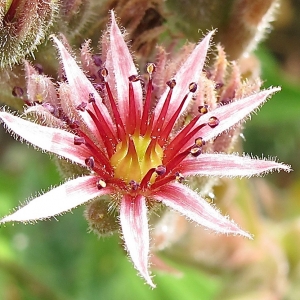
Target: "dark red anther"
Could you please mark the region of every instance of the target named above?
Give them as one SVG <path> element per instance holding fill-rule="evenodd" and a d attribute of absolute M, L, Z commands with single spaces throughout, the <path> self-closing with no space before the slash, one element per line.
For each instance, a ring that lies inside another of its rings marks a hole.
<path fill-rule="evenodd" d="M 100 190 L 106 187 L 107 186 L 106 182 L 102 179 L 99 179 L 96 184 L 98 189 Z"/>
<path fill-rule="evenodd" d="M 202 147 L 197 145 L 194 145 L 191 149 L 190 151 L 191 155 L 195 157 L 199 156 L 202 152 Z"/>
<path fill-rule="evenodd" d="M 193 93 L 195 93 L 197 89 L 197 84 L 194 82 L 193 82 L 189 84 L 189 91 Z"/>
<path fill-rule="evenodd" d="M 76 120 L 70 120 L 69 119 L 68 124 L 70 128 L 71 129 L 75 129 L 79 128 L 80 124 L 80 122 Z"/>
<path fill-rule="evenodd" d="M 205 144 L 205 142 L 202 137 L 199 137 L 195 139 L 195 145 L 199 146 L 200 147 L 204 146 Z"/>
<path fill-rule="evenodd" d="M 90 103 L 94 102 L 92 103 L 95 103 L 95 98 L 93 93 L 89 93 L 89 98 L 88 102 Z"/>
<path fill-rule="evenodd" d="M 198 112 L 202 114 L 206 114 L 208 111 L 208 105 L 202 105 L 204 106 L 199 106 L 198 108 Z"/>
<path fill-rule="evenodd" d="M 156 167 L 155 171 L 157 175 L 161 176 L 165 174 L 166 172 L 166 167 L 164 165 L 160 165 Z"/>
<path fill-rule="evenodd" d="M 209 118 L 208 125 L 212 128 L 214 128 L 219 125 L 220 122 L 218 118 L 213 116 Z"/>
<path fill-rule="evenodd" d="M 180 184 L 181 183 L 185 180 L 185 178 L 180 172 L 176 172 L 175 175 L 176 182 L 177 180 Z"/>
<path fill-rule="evenodd" d="M 95 65 L 99 67 L 103 66 L 102 65 L 102 60 L 100 55 L 92 55 L 92 59 L 93 59 Z"/>
<path fill-rule="evenodd" d="M 85 102 L 83 102 L 77 106 L 76 109 L 84 112 L 87 105 L 87 103 Z"/>
<path fill-rule="evenodd" d="M 176 81 L 177 80 L 173 79 L 166 82 L 166 84 L 171 88 L 169 89 L 173 89 L 176 85 Z"/>
<path fill-rule="evenodd" d="M 131 180 L 129 183 L 129 185 L 131 189 L 131 190 L 136 191 L 139 187 L 139 183 L 134 180 Z"/>
<path fill-rule="evenodd" d="M 98 83 L 96 83 L 95 82 L 94 87 L 98 93 L 102 93 L 104 90 L 103 85 Z"/>
<path fill-rule="evenodd" d="M 138 75 L 132 75 L 128 77 L 129 81 L 132 82 L 136 82 L 140 80 L 140 76 Z"/>
<path fill-rule="evenodd" d="M 91 157 L 86 158 L 85 161 L 86 166 L 90 168 L 90 169 L 94 169 L 95 165 L 95 162 L 94 157 L 91 156 Z"/>
<path fill-rule="evenodd" d="M 85 139 L 82 137 L 76 137 L 78 136 L 74 137 L 74 145 L 80 145 L 85 144 Z"/>
<path fill-rule="evenodd" d="M 17 97 L 21 98 L 23 96 L 24 92 L 24 91 L 21 87 L 15 86 L 12 91 L 12 95 L 15 97 Z"/>

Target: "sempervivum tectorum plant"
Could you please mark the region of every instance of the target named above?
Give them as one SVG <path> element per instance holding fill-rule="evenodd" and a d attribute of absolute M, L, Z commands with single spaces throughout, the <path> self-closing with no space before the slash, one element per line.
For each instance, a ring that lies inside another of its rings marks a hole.
<path fill-rule="evenodd" d="M 156 66 L 152 63 L 147 64 L 148 82 L 142 82 L 122 34 L 117 25 L 112 12 L 110 26 L 102 42 L 102 56 L 92 56 L 86 43 L 82 50 L 82 68 L 96 71 L 87 77 L 61 41 L 55 37 L 52 37 L 58 49 L 63 66 L 62 81 L 57 84 L 58 90 L 48 77 L 32 73 L 28 78 L 28 84 L 31 88 L 29 104 L 35 103 L 27 112 L 37 112 L 44 124 L 37 124 L 4 111 L 0 112 L 0 118 L 6 129 L 33 145 L 83 167 L 86 171 L 68 180 L 63 184 L 32 200 L 27 204 L 1 220 L 1 223 L 16 221 L 26 222 L 53 217 L 74 208 L 79 205 L 89 203 L 86 214 L 90 222 L 96 221 L 95 216 L 100 196 L 109 195 L 118 212 L 121 230 L 125 245 L 135 267 L 148 284 L 154 287 L 148 268 L 149 241 L 148 214 L 157 204 L 162 204 L 183 214 L 188 218 L 216 232 L 228 234 L 235 234 L 252 237 L 227 218 L 221 215 L 219 211 L 208 203 L 195 191 L 191 190 L 185 183 L 185 178 L 193 176 L 250 176 L 277 170 L 289 171 L 290 167 L 274 161 L 253 159 L 247 156 L 242 156 L 217 153 L 207 153 L 203 151 L 205 144 L 244 119 L 266 101 L 267 97 L 280 89 L 276 88 L 259 92 L 226 104 L 213 107 L 202 105 L 198 106 L 198 113 L 181 123 L 181 116 L 186 110 L 190 101 L 203 87 L 198 85 L 212 34 L 208 34 L 193 50 L 178 69 L 175 75 L 167 81 L 165 89 L 157 101 L 153 102 L 155 90 L 154 82 Z"/>

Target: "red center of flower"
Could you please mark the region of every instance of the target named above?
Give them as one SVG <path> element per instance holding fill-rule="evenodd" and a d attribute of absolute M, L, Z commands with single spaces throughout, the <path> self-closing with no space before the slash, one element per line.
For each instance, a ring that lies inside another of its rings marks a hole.
<path fill-rule="evenodd" d="M 207 106 L 198 107 L 199 115 L 195 116 L 175 137 L 170 137 L 175 124 L 190 93 L 197 92 L 197 83 L 190 83 L 187 93 L 174 113 L 166 123 L 166 118 L 172 97 L 173 90 L 177 82 L 173 79 L 167 82 L 169 90 L 162 108 L 157 117 L 151 110 L 151 105 L 153 88 L 152 75 L 155 70 L 155 65 L 151 63 L 146 67 L 149 77 L 142 113 L 136 109 L 135 95 L 133 84 L 141 79 L 138 75 L 129 76 L 129 87 L 128 114 L 123 121 L 107 80 L 108 72 L 105 68 L 101 70 L 105 85 L 107 97 L 114 119 L 116 132 L 112 132 L 95 102 L 94 95 L 90 94 L 88 103 L 83 101 L 76 109 L 89 114 L 99 131 L 105 150 L 101 149 L 73 121 L 70 126 L 78 135 L 74 140 L 74 145 L 84 145 L 90 149 L 92 155 L 85 160 L 86 166 L 98 174 L 100 178 L 97 184 L 98 189 L 104 188 L 109 184 L 113 184 L 123 190 L 134 192 L 138 190 L 145 192 L 149 188 L 153 189 L 173 180 L 181 182 L 185 179 L 179 172 L 180 163 L 186 156 L 191 155 L 195 157 L 201 154 L 205 141 L 197 135 L 200 129 L 207 125 L 213 128 L 219 124 L 219 120 L 215 117 L 211 117 L 207 123 L 196 125 L 199 118 L 208 111 Z M 194 138 L 194 143 L 189 142 Z"/>

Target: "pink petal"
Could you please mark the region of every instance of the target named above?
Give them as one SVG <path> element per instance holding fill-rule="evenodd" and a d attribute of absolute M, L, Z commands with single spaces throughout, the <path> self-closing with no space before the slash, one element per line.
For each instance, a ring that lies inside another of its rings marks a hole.
<path fill-rule="evenodd" d="M 118 101 L 118 105 L 121 116 L 124 122 L 126 117 L 129 115 L 129 109 L 128 105 L 129 101 L 129 76 L 134 75 L 138 75 L 138 73 L 127 45 L 119 28 L 116 22 L 114 13 L 115 12 L 111 11 L 110 43 L 109 49 L 111 51 L 107 57 L 106 63 L 108 70 L 113 70 L 113 75 L 109 72 L 108 77 L 114 76 L 114 80 L 112 81 L 116 83 Z M 142 105 L 143 95 L 141 86 L 140 82 L 134 82 L 133 84 L 135 100 L 135 104 L 137 111 L 142 111 Z"/>
<path fill-rule="evenodd" d="M 121 201 L 120 214 L 120 218 L 125 244 L 136 269 L 137 269 L 144 278 L 148 284 L 154 288 L 155 286 L 152 281 L 148 271 L 149 240 L 149 235 L 147 215 L 147 209 L 146 202 L 144 197 L 140 195 L 133 197 L 129 195 L 125 195 Z"/>
<path fill-rule="evenodd" d="M 275 170 L 284 170 L 288 172 L 291 170 L 290 166 L 286 165 L 270 160 L 264 160 L 254 159 L 246 156 L 242 157 L 236 155 L 220 154 L 202 154 L 197 157 L 189 157 L 184 160 L 180 165 L 179 169 L 182 174 L 187 176 L 191 175 L 214 176 L 222 177 L 223 176 L 235 177 L 238 176 L 244 177 L 245 176 L 249 177 L 251 176 L 269 172 Z"/>
<path fill-rule="evenodd" d="M 85 166 L 85 159 L 91 155 L 88 149 L 84 147 L 74 145 L 74 139 L 75 135 L 66 131 L 56 128 L 52 128 L 36 124 L 32 122 L 23 119 L 6 112 L 0 112 L 0 119 L 4 123 L 6 128 L 22 138 L 23 139 L 35 146 L 68 159 L 74 162 Z"/>
<path fill-rule="evenodd" d="M 62 213 L 81 205 L 98 196 L 111 193 L 111 189 L 109 188 L 98 189 L 96 183 L 98 178 L 94 176 L 83 176 L 67 182 L 32 200 L 23 207 L 20 208 L 12 214 L 5 217 L 0 221 L 0 223 L 3 223 L 11 221 L 19 221 L 24 222 L 37 220 L 51 217 Z"/>
<path fill-rule="evenodd" d="M 168 112 L 165 120 L 166 124 L 179 106 L 184 97 L 189 90 L 189 84 L 193 82 L 198 83 L 203 67 L 205 61 L 210 40 L 215 31 L 212 31 L 198 44 L 174 77 L 177 83 L 173 90 L 172 98 Z M 156 118 L 158 117 L 165 101 L 169 89 L 166 89 L 157 104 L 155 110 L 155 114 Z M 192 95 L 190 94 L 188 99 L 185 103 L 185 105 L 182 110 L 183 112 L 187 106 Z"/>
<path fill-rule="evenodd" d="M 214 116 L 218 118 L 220 122 L 219 125 L 212 129 L 208 126 L 203 127 L 199 132 L 197 136 L 201 136 L 206 141 L 211 139 L 217 136 L 224 131 L 228 129 L 238 123 L 242 121 L 264 103 L 270 95 L 278 91 L 281 91 L 279 87 L 266 90 L 262 91 L 253 95 L 247 97 L 222 106 L 202 116 L 198 121 L 195 126 L 202 124 L 208 121 L 210 117 Z M 193 137 L 190 141 L 194 141 Z"/>
<path fill-rule="evenodd" d="M 98 93 L 94 88 L 92 84 L 87 78 L 76 62 L 66 49 L 62 43 L 54 36 L 52 36 L 54 42 L 55 42 L 60 53 L 67 79 L 72 91 L 72 96 L 73 104 L 75 108 L 83 102 L 88 102 L 90 93 L 93 93 L 95 99 L 98 106 L 102 113 L 107 124 L 113 129 L 113 124 L 109 113 L 106 107 L 103 103 Z M 92 132 L 98 133 L 95 125 L 90 117 L 87 112 L 82 112 L 81 115 L 85 122 Z M 93 111 L 92 105 L 88 107 Z"/>
<path fill-rule="evenodd" d="M 251 238 L 249 234 L 242 230 L 235 224 L 226 217 L 222 216 L 219 212 L 204 199 L 199 196 L 198 194 L 182 184 L 176 183 L 173 183 L 163 186 L 157 191 L 152 194 L 152 197 L 186 216 L 192 220 L 203 226 L 213 230 L 217 232 L 229 234 L 237 234 L 242 235 L 246 237 Z"/>

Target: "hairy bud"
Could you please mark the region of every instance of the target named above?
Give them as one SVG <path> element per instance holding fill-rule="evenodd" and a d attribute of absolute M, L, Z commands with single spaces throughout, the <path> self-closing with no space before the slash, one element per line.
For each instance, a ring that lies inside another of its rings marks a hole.
<path fill-rule="evenodd" d="M 46 33 L 52 24 L 56 12 L 58 7 L 58 1 L 54 0 L 33 0 L 29 1 L 23 0 L 14 0 L 10 1 L 1 1 L 0 8 L 0 70 L 8 66 L 10 67 L 21 60 L 26 54 L 30 53 L 43 41 Z"/>

